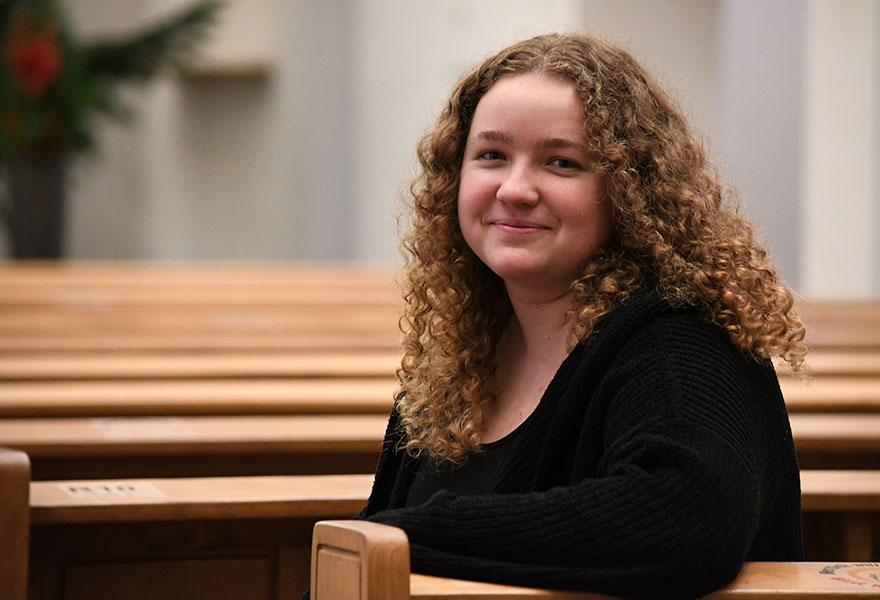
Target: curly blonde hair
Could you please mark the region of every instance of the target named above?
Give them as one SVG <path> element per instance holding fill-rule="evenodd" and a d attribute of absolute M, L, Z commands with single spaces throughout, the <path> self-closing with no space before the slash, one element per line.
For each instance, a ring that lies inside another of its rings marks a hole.
<path fill-rule="evenodd" d="M 593 158 L 592 168 L 603 177 L 613 222 L 612 238 L 585 266 L 582 275 L 572 283 L 571 346 L 589 336 L 599 320 L 650 277 L 672 303 L 693 305 L 726 330 L 732 342 L 746 354 L 764 358 L 778 356 L 800 370 L 806 351 L 803 325 L 793 310 L 793 296 L 781 282 L 748 221 L 737 213 L 735 195 L 722 184 L 673 102 L 630 54 L 612 45 L 588 36 L 549 34 L 510 45 L 469 72 L 458 82 L 432 130 L 421 139 L 417 152 L 421 171 L 411 186 L 411 224 L 401 243 L 407 259 L 404 288 L 405 310 L 401 322 L 404 338 L 397 407 L 406 435 L 406 450 L 415 457 L 425 452 L 437 459 L 460 463 L 481 444 L 482 408 L 494 398 L 486 383 L 494 370 L 494 351 L 512 310 L 502 281 L 469 249 L 458 226 L 457 201 L 460 168 L 471 121 L 480 98 L 503 76 L 534 72 L 571 81 L 584 105 L 584 136 Z"/>

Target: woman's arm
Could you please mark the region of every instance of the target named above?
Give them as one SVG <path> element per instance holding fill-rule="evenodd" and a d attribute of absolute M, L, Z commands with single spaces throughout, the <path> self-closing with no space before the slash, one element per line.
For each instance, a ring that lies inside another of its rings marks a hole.
<path fill-rule="evenodd" d="M 780 436 L 765 405 L 773 404 L 772 371 L 740 355 L 717 335 L 705 336 L 705 348 L 677 339 L 678 322 L 670 335 L 664 327 L 652 327 L 621 352 L 604 383 L 607 407 L 601 429 L 602 455 L 596 476 L 540 492 L 465 496 L 441 492 L 419 507 L 381 511 L 367 518 L 403 528 L 411 539 L 413 568 L 416 572 L 548 587 L 588 589 L 612 594 L 657 597 L 671 581 L 679 595 L 685 590 L 696 595 L 711 591 L 732 580 L 745 560 L 775 492 L 765 474 L 773 470 L 773 444 L 764 445 L 763 438 Z"/>
<path fill-rule="evenodd" d="M 675 581 L 677 594 L 688 588 L 696 595 L 711 591 L 734 578 L 746 556 L 759 518 L 758 489 L 746 465 L 712 434 L 683 422 L 666 422 L 619 446 L 604 477 L 534 493 L 458 497 L 443 491 L 421 506 L 379 512 L 368 519 L 404 528 L 410 538 L 413 570 L 433 574 L 550 587 L 587 589 L 616 594 L 657 596 L 668 581 Z M 682 588 L 682 578 L 690 578 L 689 587 Z M 680 437 L 696 443 L 675 443 Z"/>

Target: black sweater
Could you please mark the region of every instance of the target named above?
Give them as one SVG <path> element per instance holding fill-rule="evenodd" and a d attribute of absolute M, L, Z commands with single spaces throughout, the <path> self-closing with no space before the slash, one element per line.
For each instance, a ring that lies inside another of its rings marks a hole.
<path fill-rule="evenodd" d="M 673 309 L 655 293 L 638 292 L 609 314 L 586 341 L 577 346 L 560 367 L 531 418 L 509 465 L 491 495 L 459 496 L 442 491 L 420 506 L 403 509 L 414 461 L 397 448 L 402 434 L 396 412 L 391 416 L 371 496 L 361 517 L 404 528 L 410 539 L 413 572 L 528 586 L 586 590 L 632 597 L 691 597 L 709 593 L 734 579 L 745 560 L 786 561 L 803 559 L 798 466 L 784 403 L 772 364 L 742 355 L 718 326 L 708 324 L 693 309 Z"/>

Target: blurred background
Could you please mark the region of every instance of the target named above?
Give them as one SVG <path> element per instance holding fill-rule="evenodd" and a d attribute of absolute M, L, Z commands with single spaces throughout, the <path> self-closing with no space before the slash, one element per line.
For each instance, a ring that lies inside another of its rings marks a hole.
<path fill-rule="evenodd" d="M 390 264 L 398 262 L 396 217 L 414 165 L 414 148 L 462 71 L 509 42 L 546 31 L 585 31 L 624 45 L 651 68 L 681 105 L 715 161 L 736 189 L 787 280 L 798 292 L 812 297 L 865 298 L 880 296 L 880 2 L 873 0 L 265 0 L 229 0 L 195 61 L 187 68 L 122 90 L 136 117 L 130 123 L 98 120 L 96 153 L 77 155 L 69 169 L 66 257 L 88 259 L 285 261 L 324 260 Z M 77 36 L 118 35 L 187 6 L 186 0 L 62 0 Z"/>

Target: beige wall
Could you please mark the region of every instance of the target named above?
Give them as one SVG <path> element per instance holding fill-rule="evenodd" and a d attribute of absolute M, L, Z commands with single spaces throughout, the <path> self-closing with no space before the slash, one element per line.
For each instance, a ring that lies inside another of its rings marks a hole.
<path fill-rule="evenodd" d="M 802 152 L 803 201 L 804 211 L 800 225 L 807 241 L 802 250 L 804 277 L 800 285 L 805 294 L 826 296 L 847 295 L 853 296 L 880 295 L 880 134 L 880 3 L 873 0 L 809 0 L 808 37 L 804 91 L 806 116 L 804 129 L 805 141 Z"/>
<path fill-rule="evenodd" d="M 138 118 L 129 126 L 103 121 L 100 128 L 101 153 L 73 165 L 70 254 L 74 256 L 160 259 L 313 259 L 396 260 L 395 223 L 397 200 L 411 172 L 413 148 L 459 73 L 485 54 L 514 39 L 552 29 L 582 29 L 626 44 L 660 76 L 689 115 L 721 166 L 738 179 L 745 202 L 792 282 L 808 294 L 858 296 L 880 293 L 880 226 L 878 181 L 880 14 L 874 0 L 776 0 L 774 14 L 762 0 L 447 0 L 432 2 L 405 0 L 230 0 L 231 7 L 206 54 L 220 61 L 267 59 L 273 71 L 267 79 L 198 81 L 169 76 L 146 87 L 125 90 Z M 125 29 L 185 4 L 184 0 L 65 0 L 83 35 Z M 779 83 L 780 68 L 790 73 L 785 102 L 760 103 L 762 84 Z M 764 110 L 762 132 L 785 143 L 767 148 L 744 126 L 757 105 Z M 849 98 L 842 112 L 832 89 Z M 759 24 L 779 35 L 757 35 Z"/>

